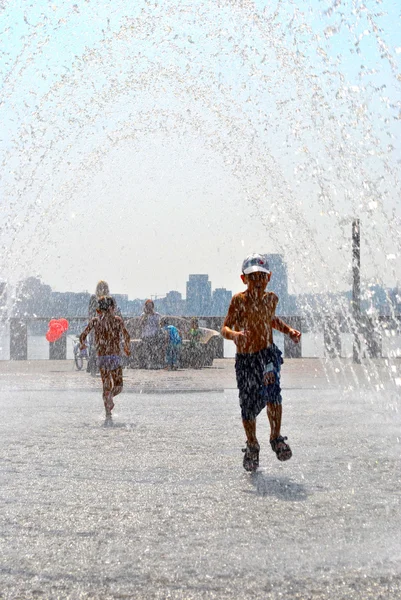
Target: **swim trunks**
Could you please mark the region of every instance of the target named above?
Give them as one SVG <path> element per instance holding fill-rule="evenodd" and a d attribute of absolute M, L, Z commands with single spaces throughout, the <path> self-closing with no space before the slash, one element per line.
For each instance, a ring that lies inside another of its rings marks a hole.
<path fill-rule="evenodd" d="M 257 416 L 263 409 L 268 404 L 280 405 L 282 402 L 280 380 L 281 363 L 283 364 L 282 354 L 277 345 L 273 344 L 266 348 L 255 353 L 245 354 L 237 353 L 235 363 L 236 376 L 239 393 L 239 401 L 243 420 L 255 420 Z"/>
<path fill-rule="evenodd" d="M 122 366 L 122 361 L 121 356 L 117 355 L 108 355 L 104 356 L 97 356 L 97 362 L 99 369 L 104 369 L 110 371 L 116 370 Z"/>

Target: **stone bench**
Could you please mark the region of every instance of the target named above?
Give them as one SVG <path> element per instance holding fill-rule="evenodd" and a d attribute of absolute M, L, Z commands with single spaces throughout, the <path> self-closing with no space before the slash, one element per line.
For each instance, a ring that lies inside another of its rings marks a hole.
<path fill-rule="evenodd" d="M 219 332 L 208 328 L 199 327 L 201 334 L 200 341 L 192 345 L 189 339 L 189 334 L 191 319 L 182 317 L 169 317 L 169 324 L 174 325 L 180 332 L 183 341 L 181 349 L 180 364 L 181 368 L 200 368 L 212 366 L 214 358 L 218 356 L 220 339 L 221 341 L 221 336 Z M 131 337 L 131 355 L 128 360 L 128 363 L 131 368 L 163 368 L 165 365 L 165 358 L 167 342 L 166 338 L 162 331 L 151 347 L 140 338 L 140 327 L 139 325 L 140 317 L 133 317 L 125 320 L 125 324 Z"/>

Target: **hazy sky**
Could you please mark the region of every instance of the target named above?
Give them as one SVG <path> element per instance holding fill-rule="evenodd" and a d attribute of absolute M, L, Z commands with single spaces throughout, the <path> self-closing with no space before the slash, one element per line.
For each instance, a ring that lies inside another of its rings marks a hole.
<path fill-rule="evenodd" d="M 0 10 L 2 102 L 0 106 L 2 173 L 0 184 L 2 212 L 0 278 L 15 280 L 35 273 L 56 290 L 92 291 L 98 279 L 106 279 L 115 293 L 128 293 L 131 298 L 184 290 L 189 273 L 208 273 L 213 286 L 241 290 L 239 275 L 242 259 L 252 251 L 283 253 L 288 263 L 291 292 L 335 290 L 349 287 L 351 218 L 357 216 L 362 220 L 362 277 L 394 285 L 401 279 L 400 141 L 401 137 L 400 4 L 396 1 L 299 1 L 294 2 L 208 1 L 106 1 L 48 2 L 37 0 L 31 5 L 25 2 L 2 2 Z"/>

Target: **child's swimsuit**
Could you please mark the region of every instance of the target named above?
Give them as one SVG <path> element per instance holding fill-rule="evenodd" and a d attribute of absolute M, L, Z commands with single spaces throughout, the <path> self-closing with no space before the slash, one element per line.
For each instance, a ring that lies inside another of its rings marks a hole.
<path fill-rule="evenodd" d="M 97 361 L 98 367 L 105 370 L 112 371 L 117 369 L 121 367 L 122 363 L 121 356 L 117 355 L 107 355 L 105 356 L 98 356 Z"/>
<path fill-rule="evenodd" d="M 273 344 L 255 353 L 237 353 L 235 363 L 236 376 L 242 417 L 243 420 L 254 420 L 267 404 L 281 405 L 282 401 L 280 382 L 280 376 L 281 364 L 283 364 L 282 354 L 278 347 Z M 266 380 L 271 381 L 269 373 L 274 373 L 274 383 L 267 383 Z"/>
<path fill-rule="evenodd" d="M 169 337 L 169 342 L 166 349 L 166 362 L 168 365 L 175 366 L 179 359 L 179 354 L 182 343 L 182 341 L 177 328 L 173 326 L 169 325 L 162 328 L 168 333 Z"/>

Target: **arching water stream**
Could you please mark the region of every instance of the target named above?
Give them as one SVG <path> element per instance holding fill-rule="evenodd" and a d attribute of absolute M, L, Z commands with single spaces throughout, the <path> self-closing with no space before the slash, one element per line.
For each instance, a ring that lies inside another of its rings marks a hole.
<path fill-rule="evenodd" d="M 371 282 L 393 288 L 399 285 L 401 264 L 400 152 L 401 124 L 399 5 L 391 1 L 257 1 L 239 0 L 47 2 L 0 2 L 1 143 L 1 242 L 0 277 L 12 288 L 23 278 L 36 273 L 57 289 L 89 290 L 100 277 L 109 280 L 123 292 L 142 296 L 177 285 L 187 273 L 208 271 L 218 284 L 236 290 L 242 258 L 252 251 L 283 253 L 288 266 L 291 293 L 326 293 L 325 305 L 318 316 L 304 301 L 310 329 L 319 329 L 338 314 L 347 331 L 355 333 L 356 324 L 349 306 L 340 304 L 332 294 L 352 288 L 351 221 L 361 220 L 361 267 L 363 295 Z M 365 467 L 386 493 L 386 476 L 393 486 L 399 449 L 395 428 L 400 403 L 395 388 L 401 377 L 394 360 L 373 360 L 365 355 L 364 333 L 360 331 L 362 368 L 345 367 L 342 359 L 325 360 L 322 366 L 333 405 L 329 426 L 334 431 L 335 483 L 322 457 L 318 474 L 326 491 L 337 486 L 345 493 L 333 514 L 330 491 L 320 505 L 318 483 L 314 483 L 315 505 L 294 521 L 294 529 L 309 516 L 324 519 L 324 539 L 333 535 L 333 548 L 326 549 L 321 562 L 335 563 L 342 549 L 358 571 L 358 553 L 374 534 L 369 528 L 383 507 L 388 518 L 378 536 L 377 549 L 398 559 L 400 546 L 389 536 L 399 507 L 396 500 L 385 495 L 382 504 L 363 487 Z M 202 445 L 193 450 L 199 461 L 188 475 L 170 462 L 166 449 L 161 477 L 158 456 L 152 455 L 152 473 L 143 472 L 138 491 L 143 508 L 160 481 L 171 484 L 169 509 L 154 505 L 153 519 L 166 525 L 175 506 L 175 481 L 185 481 L 194 512 L 204 510 L 208 500 L 197 504 L 194 483 L 200 472 L 201 496 L 209 484 L 208 474 L 202 470 Z M 311 390 L 298 434 L 313 426 L 304 464 L 297 466 L 296 477 L 312 490 L 317 448 L 326 447 L 311 402 L 319 392 Z M 40 463 L 40 451 L 52 444 L 33 417 L 35 456 L 47 479 L 71 466 L 71 447 L 57 461 Z M 362 461 L 357 451 L 364 445 L 368 419 L 389 425 L 389 439 Z M 81 417 L 73 416 L 75 441 L 89 461 L 77 477 L 85 478 L 91 467 L 91 445 L 99 448 L 99 429 L 87 423 L 88 437 L 76 428 Z M 358 399 L 357 441 L 341 438 L 337 417 L 349 425 L 353 397 Z M 28 500 L 18 516 L 10 508 L 10 536 L 19 541 L 18 526 L 30 528 Z M 146 589 L 146 572 L 151 573 L 146 532 L 141 534 L 140 590 Z M 224 504 L 231 486 L 237 488 L 236 473 L 221 488 L 221 523 L 236 521 Z M 202 590 L 209 590 L 209 558 L 187 569 L 188 580 L 202 572 Z M 357 463 L 360 504 L 353 504 L 354 488 L 345 490 L 353 459 Z M 113 461 L 131 476 L 129 461 L 120 455 L 118 431 L 113 442 Z M 311 567 L 306 525 L 299 535 L 306 572 Z M 271 495 L 272 479 L 254 481 L 257 496 Z M 24 449 L 11 428 L 8 433 L 26 468 Z M 56 413 L 50 410 L 53 428 L 68 445 Z M 277 512 L 276 523 L 284 553 L 288 532 L 281 532 L 281 513 Z M 50 513 L 63 495 L 50 485 Z M 288 495 L 282 493 L 278 470 L 275 488 L 281 509 Z M 97 487 L 102 476 L 113 478 L 99 457 Z M 97 499 L 89 485 L 85 492 L 85 508 Z M 176 566 L 163 539 L 159 546 L 161 565 L 165 553 Z M 382 473 L 377 466 L 388 446 L 390 457 Z M 146 424 L 137 429 L 141 444 L 148 442 Z M 20 419 L 21 439 L 29 433 L 29 420 Z M 383 334 L 373 310 L 371 333 Z M 370 512 L 367 526 L 357 508 L 367 505 Z M 83 519 L 72 543 L 80 544 L 85 524 Z M 297 544 L 289 552 L 296 577 Z M 40 399 L 46 406 L 55 400 L 45 389 Z M 197 431 L 187 402 L 187 418 L 194 436 Z M 348 390 L 339 400 L 332 391 L 337 385 Z M 304 488 L 298 482 L 296 502 L 305 500 Z M 72 498 L 76 484 L 74 472 L 67 492 Z M 217 474 L 209 491 L 212 497 L 220 483 Z M 234 581 L 240 570 L 221 575 Z M 319 545 L 315 545 L 311 557 L 319 561 Z M 59 410 L 67 410 L 68 398 L 62 398 Z M 124 478 L 117 485 L 129 497 Z M 358 394 L 361 370 L 366 385 Z M 126 590 L 137 575 L 130 571 Z M 357 540 L 351 551 L 344 540 Z M 214 422 L 209 418 L 207 433 L 213 432 Z M 184 541 L 179 558 L 185 565 Z M 160 416 L 159 398 L 152 405 Z M 334 413 L 343 401 L 345 413 Z M 224 526 L 212 542 L 224 537 Z M 243 510 L 241 493 L 234 499 Z M 127 531 L 121 523 L 120 542 Z M 350 505 L 356 513 L 347 521 Z M 196 533 L 191 529 L 190 539 L 196 544 Z M 37 585 L 48 593 L 50 584 Z M 249 543 L 244 535 L 241 550 Z M 52 532 L 60 525 L 56 517 Z M 162 579 L 155 586 L 163 591 Z"/>

